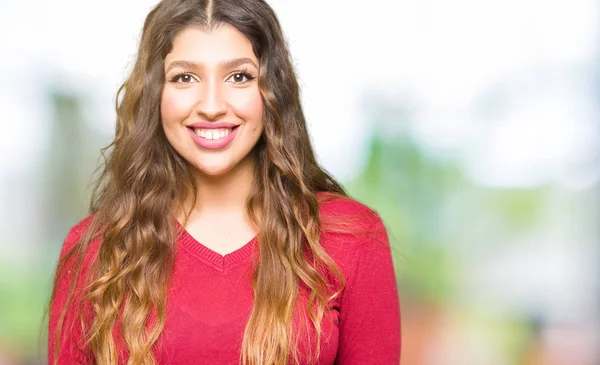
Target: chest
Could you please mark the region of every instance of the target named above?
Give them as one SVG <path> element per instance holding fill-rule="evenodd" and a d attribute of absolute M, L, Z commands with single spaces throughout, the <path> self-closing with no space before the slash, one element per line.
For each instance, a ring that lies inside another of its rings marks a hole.
<path fill-rule="evenodd" d="M 225 214 L 211 214 L 214 216 L 208 217 L 200 216 L 190 221 L 186 226 L 186 234 L 190 236 L 196 242 L 214 252 L 224 256 L 236 251 L 246 245 L 256 237 L 256 228 L 242 216 L 232 216 Z"/>
<path fill-rule="evenodd" d="M 167 320 L 161 337 L 156 355 L 161 364 L 179 364 L 202 363 L 218 365 L 238 365 L 239 361 L 244 331 L 254 303 L 251 281 L 251 267 L 249 262 L 220 272 L 209 265 L 203 265 L 192 258 L 184 257 L 178 259 L 167 299 Z M 334 305 L 326 311 L 322 322 L 321 349 L 318 363 L 307 362 L 308 355 L 316 348 L 316 334 L 307 316 L 301 311 L 297 311 L 294 316 L 293 325 L 298 337 L 298 346 L 301 364 L 333 365 L 337 353 L 339 332 L 338 325 L 339 311 Z M 304 305 L 307 296 L 300 295 L 298 299 L 300 305 Z"/>

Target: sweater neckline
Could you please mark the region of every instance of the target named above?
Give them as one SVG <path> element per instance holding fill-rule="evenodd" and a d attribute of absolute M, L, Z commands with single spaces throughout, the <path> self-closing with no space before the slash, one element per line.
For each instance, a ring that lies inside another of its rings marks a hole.
<path fill-rule="evenodd" d="M 219 271 L 225 271 L 234 267 L 246 261 L 253 256 L 257 245 L 258 235 L 256 235 L 242 246 L 231 252 L 223 255 L 209 248 L 197 240 L 175 219 L 178 230 L 180 229 L 180 236 L 179 240 L 180 244 L 185 250 L 196 258 L 212 266 Z"/>

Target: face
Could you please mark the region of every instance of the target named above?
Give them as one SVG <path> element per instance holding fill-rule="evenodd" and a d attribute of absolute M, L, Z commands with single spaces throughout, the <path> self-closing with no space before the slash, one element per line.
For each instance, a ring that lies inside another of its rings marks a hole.
<path fill-rule="evenodd" d="M 192 27 L 183 30 L 175 37 L 171 52 L 166 56 L 164 64 L 165 82 L 161 99 L 161 110 L 162 124 L 166 137 L 175 150 L 203 177 L 223 175 L 238 168 L 253 168 L 253 155 L 251 151 L 256 144 L 263 130 L 263 104 L 258 85 L 258 60 L 254 54 L 251 43 L 241 32 L 229 25 L 223 25 L 208 33 Z"/>

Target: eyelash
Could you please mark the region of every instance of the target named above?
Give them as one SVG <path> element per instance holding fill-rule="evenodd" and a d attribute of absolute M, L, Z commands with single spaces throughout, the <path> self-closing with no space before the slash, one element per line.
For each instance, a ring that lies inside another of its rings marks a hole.
<path fill-rule="evenodd" d="M 241 85 L 245 84 L 255 79 L 257 77 L 253 77 L 247 70 L 243 69 L 244 70 L 237 70 L 233 72 L 230 76 L 230 77 L 239 74 L 245 77 L 246 77 L 247 80 L 242 82 L 234 82 L 234 84 Z M 175 75 L 168 81 L 172 82 L 179 83 L 179 81 L 182 76 L 187 76 L 185 75 L 192 77 L 192 73 L 186 71 Z M 190 83 L 188 82 L 183 82 L 183 84 Z"/>

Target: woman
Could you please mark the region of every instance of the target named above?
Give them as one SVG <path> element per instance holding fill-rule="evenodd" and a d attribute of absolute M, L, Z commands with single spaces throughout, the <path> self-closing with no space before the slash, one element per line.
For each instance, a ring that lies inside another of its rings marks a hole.
<path fill-rule="evenodd" d="M 91 215 L 72 228 L 65 240 L 56 274 L 50 309 L 48 363 L 61 364 L 242 364 L 246 365 L 297 364 L 398 364 L 400 355 L 400 324 L 397 288 L 386 231 L 378 215 L 365 206 L 348 198 L 338 183 L 318 166 L 312 150 L 299 98 L 298 86 L 278 20 L 270 7 L 261 0 L 163 0 L 146 17 L 135 66 L 117 94 L 117 131 L 92 200 Z"/>

